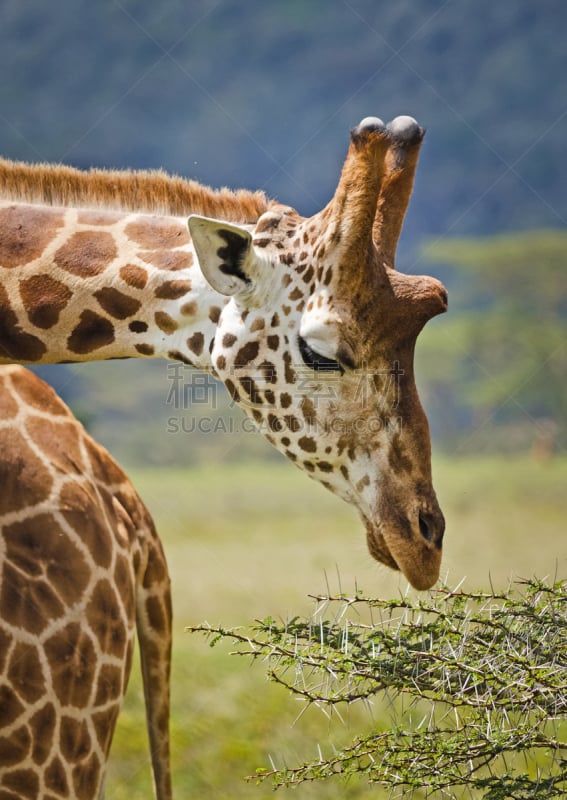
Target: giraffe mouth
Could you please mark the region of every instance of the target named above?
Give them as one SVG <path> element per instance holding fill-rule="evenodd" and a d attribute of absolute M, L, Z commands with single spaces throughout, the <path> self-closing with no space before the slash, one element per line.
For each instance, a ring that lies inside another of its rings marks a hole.
<path fill-rule="evenodd" d="M 369 521 L 366 521 L 367 544 L 370 554 L 374 559 L 395 571 L 399 571 L 400 567 L 392 555 L 381 532 L 379 527 L 373 524 Z"/>
<path fill-rule="evenodd" d="M 417 539 L 407 530 L 402 530 L 395 526 L 384 525 L 366 521 L 367 544 L 370 554 L 374 559 L 392 569 L 401 572 L 413 588 L 421 591 L 429 589 L 435 584 L 439 577 L 442 551 L 440 546 L 426 540 L 422 537 Z"/>

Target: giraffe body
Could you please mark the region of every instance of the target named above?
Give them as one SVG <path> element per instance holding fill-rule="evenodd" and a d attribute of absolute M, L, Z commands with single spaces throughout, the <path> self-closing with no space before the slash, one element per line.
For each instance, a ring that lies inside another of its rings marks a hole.
<path fill-rule="evenodd" d="M 323 210 L 309 219 L 277 203 L 241 196 L 226 209 L 226 197 L 189 195 L 183 208 L 190 216 L 188 232 L 185 216 L 147 214 L 115 209 L 113 186 L 118 185 L 119 206 L 124 195 L 115 176 L 93 182 L 65 172 L 61 178 L 47 168 L 4 165 L 0 172 L 0 356 L 5 362 L 41 363 L 131 357 L 163 357 L 181 360 L 220 377 L 236 402 L 252 417 L 268 441 L 305 472 L 358 509 L 366 528 L 369 551 L 379 561 L 402 572 L 417 589 L 432 586 L 439 574 L 444 521 L 432 486 L 428 424 L 414 384 L 413 359 L 416 338 L 427 320 L 446 309 L 447 291 L 433 278 L 403 274 L 394 268 L 395 251 L 412 188 L 423 131 L 410 117 L 399 117 L 387 126 L 371 116 L 355 127 L 335 195 Z M 70 207 L 62 189 L 75 181 Z M 50 207 L 50 201 L 66 203 L 64 208 Z M 134 194 L 140 182 L 131 179 Z"/>
<path fill-rule="evenodd" d="M 169 579 L 164 555 L 151 518 L 128 479 L 105 450 L 94 442 L 46 383 L 18 365 L 0 367 L 0 671 L 0 799 L 5 800 L 58 800 L 62 798 L 93 800 L 101 796 L 106 762 L 118 714 L 130 673 L 136 628 L 139 639 L 157 798 L 164 800 L 171 798 L 168 733 L 171 614 Z"/>

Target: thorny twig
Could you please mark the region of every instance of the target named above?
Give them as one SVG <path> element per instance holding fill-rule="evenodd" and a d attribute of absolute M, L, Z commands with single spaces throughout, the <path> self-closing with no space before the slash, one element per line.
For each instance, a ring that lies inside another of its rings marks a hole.
<path fill-rule="evenodd" d="M 230 630 L 205 625 L 189 629 L 207 634 L 212 643 L 224 638 L 237 644 L 236 654 L 267 662 L 269 678 L 311 704 L 334 707 L 387 693 L 410 698 L 423 709 L 418 726 L 403 708 L 392 730 L 373 732 L 333 755 L 293 768 L 258 770 L 257 780 L 273 779 L 275 786 L 285 786 L 342 775 L 365 775 L 368 779 L 391 787 L 430 792 L 442 791 L 445 798 L 457 797 L 456 790 L 461 786 L 487 800 L 510 798 L 544 800 L 567 795 L 567 583 L 529 580 L 501 594 L 436 591 L 425 601 L 370 599 L 361 594 L 313 597 L 318 606 L 312 618 L 277 623 L 271 618 L 256 622 L 251 628 Z M 508 757 L 521 754 L 532 759 L 527 772 L 515 772 Z"/>

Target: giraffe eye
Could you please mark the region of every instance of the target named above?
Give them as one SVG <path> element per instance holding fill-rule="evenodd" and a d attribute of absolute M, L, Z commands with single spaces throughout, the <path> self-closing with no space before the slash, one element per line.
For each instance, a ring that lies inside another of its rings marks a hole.
<path fill-rule="evenodd" d="M 344 374 L 344 369 L 339 362 L 320 354 L 313 350 L 300 335 L 298 341 L 301 356 L 305 365 L 317 372 L 339 372 L 341 375 Z"/>

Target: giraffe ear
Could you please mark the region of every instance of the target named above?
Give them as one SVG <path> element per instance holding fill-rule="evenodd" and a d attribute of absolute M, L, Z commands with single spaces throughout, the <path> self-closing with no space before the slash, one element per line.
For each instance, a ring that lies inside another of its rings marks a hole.
<path fill-rule="evenodd" d="M 224 295 L 234 295 L 253 284 L 251 275 L 254 258 L 251 234 L 245 228 L 229 223 L 192 214 L 187 220 L 193 244 L 203 275 L 214 289 Z"/>

